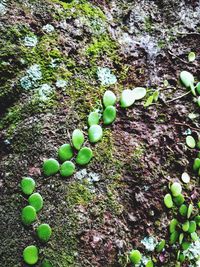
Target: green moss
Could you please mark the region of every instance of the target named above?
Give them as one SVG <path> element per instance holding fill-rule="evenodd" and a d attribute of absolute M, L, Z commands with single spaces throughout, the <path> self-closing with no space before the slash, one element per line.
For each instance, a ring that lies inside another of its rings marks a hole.
<path fill-rule="evenodd" d="M 144 24 L 145 31 L 151 33 L 153 30 L 153 22 L 151 18 L 152 17 L 145 17 Z"/>
<path fill-rule="evenodd" d="M 86 205 L 91 201 L 93 196 L 89 189 L 88 189 L 86 181 L 85 184 L 82 184 L 78 182 L 73 182 L 75 183 L 70 184 L 68 189 L 67 196 L 67 201 L 70 206 L 81 205 Z"/>

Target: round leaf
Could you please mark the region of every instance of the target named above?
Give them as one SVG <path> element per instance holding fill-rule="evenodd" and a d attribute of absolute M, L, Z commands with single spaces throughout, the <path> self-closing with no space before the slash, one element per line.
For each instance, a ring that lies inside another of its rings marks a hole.
<path fill-rule="evenodd" d="M 185 250 L 186 250 L 190 247 L 191 243 L 187 242 L 183 242 L 182 245 L 182 249 Z"/>
<path fill-rule="evenodd" d="M 196 230 L 196 222 L 194 221 L 190 221 L 189 226 L 188 232 L 190 233 L 194 233 Z"/>
<path fill-rule="evenodd" d="M 75 166 L 71 161 L 68 161 L 64 162 L 61 166 L 60 170 L 61 176 L 66 177 L 71 176 L 75 171 Z"/>
<path fill-rule="evenodd" d="M 184 217 L 187 215 L 187 211 L 188 209 L 186 205 L 184 204 L 182 204 L 179 209 L 179 213 Z"/>
<path fill-rule="evenodd" d="M 164 198 L 164 203 L 167 208 L 172 208 L 173 207 L 173 203 L 172 198 L 170 194 L 166 194 Z"/>
<path fill-rule="evenodd" d="M 190 175 L 189 177 L 188 173 L 184 172 L 183 174 L 182 172 L 181 178 L 183 182 L 187 184 L 188 183 L 190 182 Z"/>
<path fill-rule="evenodd" d="M 23 208 L 22 211 L 21 217 L 23 224 L 28 225 L 29 225 L 35 221 L 37 216 L 36 213 L 36 211 L 34 207 L 32 206 L 27 206 Z"/>
<path fill-rule="evenodd" d="M 112 123 L 116 118 L 116 108 L 113 106 L 107 106 L 103 113 L 103 120 L 104 124 L 106 124 L 107 125 Z"/>
<path fill-rule="evenodd" d="M 82 131 L 78 129 L 75 129 L 72 134 L 72 142 L 74 147 L 78 150 L 80 149 L 84 142 L 84 136 Z"/>
<path fill-rule="evenodd" d="M 171 185 L 170 189 L 173 196 L 175 197 L 181 194 L 182 190 L 182 189 L 181 185 L 177 182 L 175 182 Z"/>
<path fill-rule="evenodd" d="M 170 223 L 169 228 L 170 233 L 174 233 L 172 232 L 176 231 L 176 227 L 178 224 L 178 223 L 177 219 L 172 219 Z"/>
<path fill-rule="evenodd" d="M 98 112 L 91 112 L 88 117 L 88 122 L 89 126 L 95 125 L 99 124 L 99 116 Z"/>
<path fill-rule="evenodd" d="M 187 221 L 183 223 L 182 226 L 182 230 L 185 232 L 187 232 L 189 228 L 190 223 L 188 222 L 190 221 Z"/>
<path fill-rule="evenodd" d="M 35 193 L 31 195 L 28 199 L 30 205 L 35 208 L 36 212 L 40 211 L 42 209 L 43 205 L 43 200 L 42 196 L 38 193 Z"/>
<path fill-rule="evenodd" d="M 193 168 L 194 171 L 198 171 L 200 168 L 200 158 L 196 158 L 194 161 Z"/>
<path fill-rule="evenodd" d="M 186 139 L 186 143 L 189 148 L 195 148 L 196 144 L 195 139 L 191 136 L 187 136 Z"/>
<path fill-rule="evenodd" d="M 137 250 L 133 250 L 130 252 L 130 256 L 128 257 L 130 257 L 130 261 L 134 264 L 138 264 L 140 262 L 142 257 L 140 252 Z"/>
<path fill-rule="evenodd" d="M 59 158 L 62 162 L 69 160 L 73 157 L 73 152 L 72 148 L 70 144 L 64 144 L 60 146 L 58 150 L 58 154 Z"/>
<path fill-rule="evenodd" d="M 32 245 L 27 247 L 26 247 L 23 252 L 23 258 L 25 262 L 26 263 L 30 265 L 33 265 L 37 263 L 38 259 L 38 248 L 36 246 Z"/>
<path fill-rule="evenodd" d="M 52 233 L 52 231 L 51 227 L 47 224 L 42 224 L 38 226 L 37 231 L 37 235 L 39 239 L 43 242 L 47 242 L 50 238 Z"/>
<path fill-rule="evenodd" d="M 98 143 L 99 139 L 100 141 L 103 135 L 103 132 L 101 126 L 99 125 L 93 125 L 89 128 L 88 133 L 89 137 L 89 141 L 92 143 L 96 143 L 97 141 Z"/>
<path fill-rule="evenodd" d="M 91 159 L 92 159 L 93 155 L 93 153 L 91 149 L 87 147 L 83 147 L 78 153 L 76 160 L 76 163 L 80 165 L 84 165 L 88 164 Z"/>
<path fill-rule="evenodd" d="M 189 87 L 194 84 L 194 76 L 190 73 L 187 71 L 183 71 L 180 73 L 180 77 L 181 81 L 185 87 Z"/>
<path fill-rule="evenodd" d="M 135 101 L 134 95 L 132 90 L 128 89 L 124 90 L 123 89 L 120 100 L 121 106 L 122 107 L 126 108 L 127 107 L 131 106 Z"/>
<path fill-rule="evenodd" d="M 197 241 L 199 238 L 196 232 L 192 232 L 194 233 L 191 233 L 191 237 L 193 241 Z"/>
<path fill-rule="evenodd" d="M 103 103 L 105 107 L 109 106 L 113 106 L 116 102 L 116 97 L 114 93 L 112 91 L 108 90 L 104 93 L 103 99 Z"/>
<path fill-rule="evenodd" d="M 177 196 L 178 197 L 173 198 L 173 200 L 176 205 L 176 206 L 180 206 L 184 203 L 185 199 L 183 195 L 181 194 Z"/>
<path fill-rule="evenodd" d="M 175 244 L 179 236 L 179 233 L 176 231 L 174 231 L 170 236 L 169 244 L 171 245 Z"/>
<path fill-rule="evenodd" d="M 46 176 L 50 176 L 56 174 L 59 170 L 59 166 L 60 168 L 58 161 L 52 158 L 45 160 L 43 164 L 43 171 Z"/>
<path fill-rule="evenodd" d="M 133 96 L 135 99 L 135 100 L 139 100 L 145 97 L 146 93 L 146 89 L 142 87 L 137 87 L 132 90 Z"/>
<path fill-rule="evenodd" d="M 32 194 L 35 188 L 35 182 L 32 178 L 28 177 L 24 177 L 21 181 L 21 188 L 24 194 L 28 195 Z"/>
<path fill-rule="evenodd" d="M 188 60 L 189 62 L 193 62 L 195 60 L 196 56 L 194 52 L 190 52 L 188 55 Z"/>

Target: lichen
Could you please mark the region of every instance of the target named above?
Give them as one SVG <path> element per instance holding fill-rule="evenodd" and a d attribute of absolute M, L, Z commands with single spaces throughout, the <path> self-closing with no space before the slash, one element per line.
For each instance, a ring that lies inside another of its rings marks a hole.
<path fill-rule="evenodd" d="M 47 33 L 50 33 L 54 31 L 55 30 L 54 26 L 50 24 L 47 24 L 43 26 L 42 29 L 44 31 Z"/>
<path fill-rule="evenodd" d="M 38 41 L 37 37 L 35 36 L 26 36 L 24 39 L 24 45 L 28 47 L 35 47 L 37 45 Z"/>
<path fill-rule="evenodd" d="M 112 71 L 108 68 L 104 68 L 98 67 L 97 75 L 99 80 L 101 83 L 101 85 L 105 86 L 106 84 L 106 86 L 114 84 L 117 82 L 117 79 L 115 75 L 110 72 Z"/>
<path fill-rule="evenodd" d="M 154 251 L 155 248 L 158 243 L 157 239 L 155 237 L 149 236 L 150 237 L 146 237 L 142 240 L 141 241 L 141 242 L 144 246 L 147 251 Z"/>
<path fill-rule="evenodd" d="M 22 88 L 26 90 L 28 90 L 34 88 L 38 86 L 38 81 L 42 79 L 42 74 L 40 66 L 36 64 L 34 64 L 26 71 L 26 75 L 20 79 L 20 83 Z"/>

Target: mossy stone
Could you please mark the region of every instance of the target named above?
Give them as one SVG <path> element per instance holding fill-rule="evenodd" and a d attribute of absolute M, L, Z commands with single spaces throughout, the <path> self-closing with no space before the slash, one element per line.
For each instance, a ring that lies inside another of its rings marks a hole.
<path fill-rule="evenodd" d="M 93 125 L 89 128 L 88 132 L 89 140 L 91 143 L 95 143 L 101 140 L 103 135 L 103 131 L 101 126 L 99 125 Z"/>
<path fill-rule="evenodd" d="M 23 258 L 25 262 L 26 263 L 30 265 L 33 265 L 37 263 L 38 261 L 38 248 L 36 246 L 32 245 L 28 246 L 24 249 L 23 254 Z"/>
<path fill-rule="evenodd" d="M 85 165 L 89 163 L 93 156 L 93 153 L 91 149 L 87 147 L 83 147 L 78 153 L 76 160 L 76 163 L 80 165 Z"/>
<path fill-rule="evenodd" d="M 60 170 L 61 176 L 66 177 L 68 177 L 72 175 L 75 171 L 75 167 L 74 163 L 70 161 L 65 161 L 67 162 L 64 162 L 61 166 Z"/>
<path fill-rule="evenodd" d="M 103 113 L 103 121 L 105 125 L 108 125 L 115 121 L 116 117 L 116 108 L 113 106 L 107 106 Z"/>
<path fill-rule="evenodd" d="M 94 125 L 98 125 L 99 123 L 99 115 L 97 111 L 93 112 L 91 112 L 88 117 L 88 125 L 90 126 Z"/>
<path fill-rule="evenodd" d="M 57 160 L 56 160 L 52 158 L 45 160 L 43 164 L 43 171 L 45 175 L 46 176 L 50 176 L 56 174 L 59 170 L 60 166 Z"/>
<path fill-rule="evenodd" d="M 74 145 L 75 149 L 80 150 L 80 149 L 84 142 L 84 137 L 83 132 L 79 129 L 75 129 L 72 134 L 72 139 L 73 147 Z"/>
<path fill-rule="evenodd" d="M 23 193 L 27 195 L 28 195 L 32 194 L 35 188 L 35 182 L 32 178 L 28 177 L 23 177 L 21 181 L 21 188 Z"/>
<path fill-rule="evenodd" d="M 70 144 L 64 144 L 60 146 L 58 150 L 58 154 L 59 158 L 62 162 L 69 160 L 73 157 L 73 150 Z"/>
<path fill-rule="evenodd" d="M 50 226 L 48 225 L 50 224 L 44 224 L 46 223 L 39 225 L 37 229 L 37 235 L 39 239 L 43 242 L 48 242 L 52 234 L 52 230 Z"/>
<path fill-rule="evenodd" d="M 121 106 L 121 107 L 126 108 L 126 107 L 130 107 L 135 101 L 134 95 L 132 90 L 128 89 L 124 90 L 123 89 L 120 100 Z"/>
<path fill-rule="evenodd" d="M 34 207 L 30 205 L 27 206 L 22 209 L 22 212 L 21 217 L 23 224 L 28 225 L 29 225 L 35 221 L 36 221 L 37 215 L 36 216 L 36 211 Z"/>
<path fill-rule="evenodd" d="M 165 195 L 164 199 L 164 203 L 167 208 L 172 208 L 173 207 L 173 203 L 171 195 L 169 193 Z"/>
<path fill-rule="evenodd" d="M 31 196 L 29 196 L 28 200 L 30 205 L 34 207 L 36 211 L 37 212 L 41 210 L 43 206 L 43 200 L 42 196 L 38 193 L 36 193 L 32 194 Z"/>
<path fill-rule="evenodd" d="M 129 255 L 131 263 L 136 264 L 140 263 L 142 256 L 140 252 L 141 251 L 136 250 L 132 250 L 130 253 L 130 255 Z"/>
<path fill-rule="evenodd" d="M 103 99 L 103 103 L 105 107 L 109 106 L 113 106 L 116 102 L 116 97 L 114 93 L 112 91 L 108 90 L 104 93 Z"/>

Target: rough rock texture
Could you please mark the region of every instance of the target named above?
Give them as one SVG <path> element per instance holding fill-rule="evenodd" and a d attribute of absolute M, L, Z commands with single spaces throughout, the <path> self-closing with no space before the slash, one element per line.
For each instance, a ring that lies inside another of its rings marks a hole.
<path fill-rule="evenodd" d="M 200 1 L 156 0 L 152 1 L 86 0 L 63 1 L 55 0 L 0 0 L 0 77 L 1 81 L 0 100 L 0 157 L 0 241 L 0 265 L 8 267 L 25 266 L 22 259 L 23 249 L 30 244 L 37 244 L 40 249 L 40 265 L 43 258 L 49 259 L 54 267 L 101 267 L 131 266 L 127 257 L 129 250 L 136 247 L 146 255 L 149 255 L 140 241 L 147 236 L 168 239 L 167 227 L 171 216 L 163 204 L 163 196 L 167 191 L 169 181 L 179 179 L 183 171 L 187 171 L 191 176 L 191 184 L 183 189 L 189 203 L 191 194 L 196 204 L 199 196 L 199 182 L 191 167 L 197 151 L 186 148 L 184 135 L 189 131 L 197 138 L 199 126 L 199 109 L 190 94 L 180 98 L 186 91 L 178 80 L 179 72 L 184 69 L 192 72 L 198 81 L 200 77 L 199 61 L 200 49 Z M 105 128 L 103 140 L 92 147 L 95 156 L 84 172 L 79 168 L 74 176 L 64 179 L 57 175 L 46 179 L 40 171 L 44 158 L 57 157 L 57 149 L 59 145 L 70 141 L 70 135 L 75 128 L 83 128 L 87 137 L 87 117 L 90 111 L 97 109 L 102 110 L 101 96 L 108 87 L 119 96 L 123 88 L 132 88 L 136 86 L 149 87 L 147 98 L 126 110 L 117 105 L 117 121 L 111 126 Z M 36 180 L 37 190 L 44 198 L 44 207 L 38 217 L 38 223 L 26 228 L 21 224 L 20 214 L 27 201 L 21 193 L 19 185 L 22 176 L 31 176 Z M 53 234 L 49 243 L 45 245 L 39 243 L 33 231 L 40 222 L 47 222 L 52 226 Z M 118 80 L 116 84 L 108 86 L 102 86 L 97 76 L 98 67 L 108 67 Z M 155 252 L 153 256 L 158 266 L 175 266 L 175 253 L 167 248 L 164 263 Z M 147 99 L 155 90 L 159 90 L 159 100 L 147 108 L 143 105 Z M 198 57 L 194 62 L 188 63 L 187 56 L 190 51 L 195 51 Z M 197 114 L 193 121 L 187 116 L 191 113 Z M 190 266 L 187 261 L 184 266 Z"/>

